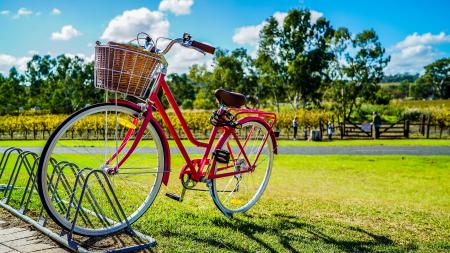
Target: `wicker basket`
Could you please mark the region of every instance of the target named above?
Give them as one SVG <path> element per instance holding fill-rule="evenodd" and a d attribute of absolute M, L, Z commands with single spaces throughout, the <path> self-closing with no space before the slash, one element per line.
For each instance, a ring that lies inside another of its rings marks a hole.
<path fill-rule="evenodd" d="M 155 80 L 159 75 L 162 64 L 160 56 L 132 46 L 113 42 L 109 42 L 108 45 L 96 45 L 95 50 L 94 83 L 96 88 L 105 89 L 109 91 L 121 93 L 134 96 L 145 99 L 145 96 L 151 85 L 154 84 Z"/>

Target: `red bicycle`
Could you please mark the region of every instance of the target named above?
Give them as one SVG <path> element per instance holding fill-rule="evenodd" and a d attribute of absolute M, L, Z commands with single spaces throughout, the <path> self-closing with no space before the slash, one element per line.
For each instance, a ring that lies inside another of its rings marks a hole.
<path fill-rule="evenodd" d="M 198 183 L 205 183 L 215 203 L 222 213 L 230 218 L 234 213 L 245 212 L 257 202 L 268 184 L 277 147 L 275 136 L 272 129 L 276 121 L 276 114 L 259 110 L 239 108 L 247 103 L 244 95 L 219 89 L 214 93 L 221 107 L 211 115 L 210 121 L 213 126 L 208 141 L 199 141 L 194 137 L 164 78 L 168 64 L 163 56 L 176 44 L 202 52 L 213 54 L 215 48 L 192 40 L 187 33 L 182 38 L 170 40 L 164 50 L 158 50 L 158 39 L 155 43 L 148 35 L 140 33 L 135 40 L 139 47 L 111 42 L 105 45 L 97 44 L 95 53 L 95 86 L 114 96 L 105 103 L 92 105 L 74 113 L 55 130 L 45 145 L 39 163 L 37 180 L 40 197 L 47 212 L 56 223 L 66 229 L 70 229 L 72 217 L 67 211 L 80 205 L 80 220 L 73 229 L 74 233 L 91 236 L 98 236 L 118 231 L 139 219 L 153 203 L 163 183 L 168 185 L 171 168 L 171 150 L 166 136 L 160 124 L 153 115 L 154 110 L 158 113 L 177 146 L 185 162 L 179 175 L 183 187 L 181 197 L 169 192 L 165 195 L 182 202 L 185 190 L 202 189 Z M 69 185 L 77 184 L 77 176 L 84 170 L 101 170 L 105 174 L 119 200 L 127 219 L 117 218 L 115 207 L 106 208 L 109 201 L 101 180 L 90 182 L 85 193 L 88 201 L 73 204 L 70 200 L 76 193 L 67 189 Z M 161 91 L 165 95 L 178 121 L 172 123 L 158 95 Z M 179 124 L 192 146 L 185 146 L 173 124 Z M 140 103 L 118 98 L 121 94 L 137 98 Z M 204 154 L 193 159 L 194 153 Z"/>

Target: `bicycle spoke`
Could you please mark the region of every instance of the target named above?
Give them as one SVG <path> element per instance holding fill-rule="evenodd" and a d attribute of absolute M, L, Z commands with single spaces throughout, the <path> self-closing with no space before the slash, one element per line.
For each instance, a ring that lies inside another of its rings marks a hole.
<path fill-rule="evenodd" d="M 109 182 L 118 200 L 125 203 L 121 205 L 128 221 L 133 222 L 144 213 L 154 200 L 161 184 L 163 173 L 161 159 L 164 159 L 163 148 L 156 129 L 151 124 L 144 129 L 141 141 L 137 145 L 134 151 L 123 163 L 116 174 L 107 175 L 107 179 L 95 174 L 88 180 L 86 194 L 80 207 L 84 214 L 80 213 L 80 221 L 76 226 L 76 230 L 81 233 L 99 234 L 115 230 L 126 225 L 124 217 L 119 212 L 108 187 Z M 65 161 L 75 163 L 80 169 L 89 168 L 106 172 L 112 168 L 116 168 L 129 151 L 136 138 L 137 131 L 130 132 L 134 125 L 142 127 L 141 122 L 135 120 L 137 113 L 132 109 L 114 104 L 93 105 L 89 110 L 81 111 L 75 116 L 66 121 L 52 141 L 51 154 L 44 156 L 59 161 Z M 79 183 L 75 192 L 66 194 L 61 185 L 56 186 L 55 191 L 59 194 L 58 198 L 48 204 L 53 207 L 53 214 L 61 226 L 70 228 L 70 223 L 66 218 L 64 209 L 60 209 L 59 205 L 64 202 L 68 203 L 72 196 L 77 202 L 81 194 L 81 186 L 85 183 L 83 178 Z M 69 186 L 74 184 L 77 172 L 66 174 Z M 74 202 L 71 206 L 70 215 L 72 219 L 78 204 Z M 94 136 L 86 130 L 92 127 L 92 123 L 96 125 L 98 130 L 93 132 Z M 90 170 L 84 172 L 87 176 Z M 151 142 L 153 146 L 148 146 Z"/>
<path fill-rule="evenodd" d="M 232 159 L 236 171 L 245 171 L 243 173 L 215 179 L 213 184 L 216 204 L 228 212 L 244 212 L 254 205 L 261 195 L 265 188 L 271 169 L 273 157 L 273 151 L 271 151 L 271 139 L 267 139 L 270 132 L 261 124 L 255 121 L 251 121 L 247 124 L 243 123 L 241 129 L 235 129 L 236 134 L 233 138 L 230 134 L 222 146 L 232 154 L 234 150 L 238 150 L 239 154 Z M 215 169 L 217 174 L 220 167 L 216 165 Z M 239 149 L 238 141 L 241 141 L 242 146 Z M 254 164 L 252 171 L 247 171 L 252 168 L 252 164 Z M 244 154 L 247 159 L 243 159 Z"/>

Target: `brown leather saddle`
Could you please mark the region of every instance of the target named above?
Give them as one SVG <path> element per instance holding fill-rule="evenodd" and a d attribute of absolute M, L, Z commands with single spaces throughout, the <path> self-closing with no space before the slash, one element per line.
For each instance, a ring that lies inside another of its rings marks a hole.
<path fill-rule="evenodd" d="M 240 107 L 246 103 L 246 99 L 245 95 L 239 93 L 227 91 L 223 89 L 217 89 L 215 92 L 215 97 L 218 99 L 219 103 L 223 104 L 230 107 Z"/>

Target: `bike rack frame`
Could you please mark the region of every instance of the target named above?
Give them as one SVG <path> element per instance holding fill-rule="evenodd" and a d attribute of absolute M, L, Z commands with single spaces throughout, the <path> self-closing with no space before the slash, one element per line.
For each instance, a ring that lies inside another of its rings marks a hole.
<path fill-rule="evenodd" d="M 80 252 L 100 252 L 98 251 L 92 251 L 80 245 L 79 238 L 74 240 L 73 231 L 78 219 L 82 219 L 86 223 L 90 222 L 88 214 L 94 215 L 104 224 L 111 224 L 113 221 L 106 217 L 102 208 L 98 203 L 88 184 L 94 180 L 100 185 L 116 217 L 120 222 L 124 221 L 127 225 L 122 231 L 124 231 L 133 238 L 134 245 L 130 245 L 119 248 L 109 249 L 103 252 L 119 253 L 117 252 L 131 252 L 146 249 L 155 245 L 157 240 L 132 229 L 111 185 L 105 172 L 101 170 L 86 168 L 81 169 L 75 164 L 65 161 L 50 160 L 53 167 L 53 172 L 48 177 L 48 184 L 50 191 L 53 189 L 52 198 L 58 198 L 58 192 L 56 191 L 58 184 L 62 185 L 65 192 L 70 195 L 70 200 L 67 205 L 61 201 L 58 203 L 58 207 L 66 211 L 66 218 L 70 218 L 70 211 L 72 206 L 76 208 L 71 223 L 71 229 L 67 231 L 63 229 L 59 232 L 55 231 L 56 229 L 47 225 L 49 221 L 48 216 L 39 198 L 39 203 L 40 207 L 37 218 L 33 218 L 28 215 L 32 201 L 32 195 L 37 193 L 37 177 L 36 173 L 39 161 L 39 157 L 36 153 L 24 150 L 14 147 L 10 147 L 4 151 L 0 161 L 0 180 L 5 173 L 5 170 L 14 154 L 18 155 L 8 179 L 8 184 L 0 184 L 0 205 L 11 213 L 32 225 L 37 229 L 55 241 L 73 251 Z M 16 184 L 18 180 L 20 172 L 26 171 L 27 182 L 25 187 L 17 187 Z M 76 177 L 74 185 L 70 185 L 65 173 L 72 173 Z M 13 207 L 11 202 L 14 191 L 14 197 L 19 196 L 20 201 L 17 201 L 18 207 Z M 91 209 L 82 207 L 83 200 L 87 202 Z M 81 189 L 80 197 L 76 198 L 77 189 Z M 109 235 L 110 237 L 116 236 L 119 232 Z"/>

